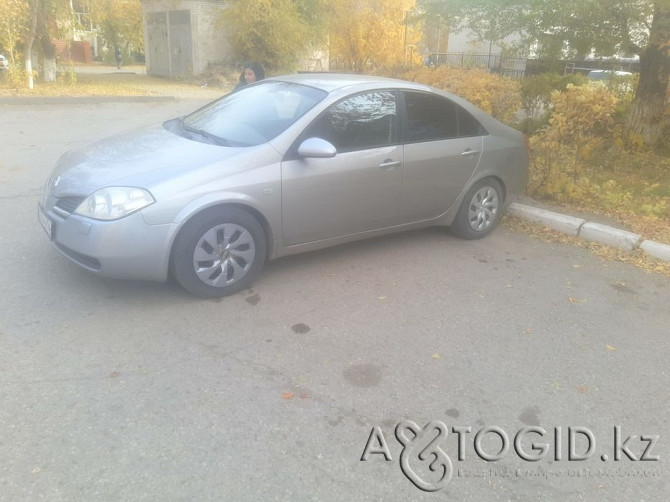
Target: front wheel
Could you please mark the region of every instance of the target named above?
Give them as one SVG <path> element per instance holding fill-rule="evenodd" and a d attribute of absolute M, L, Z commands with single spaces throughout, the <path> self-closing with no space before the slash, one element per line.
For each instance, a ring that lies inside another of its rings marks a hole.
<path fill-rule="evenodd" d="M 501 215 L 503 200 L 503 192 L 500 183 L 490 178 L 479 181 L 468 191 L 451 226 L 452 233 L 464 239 L 479 239 L 491 233 L 499 223 Z"/>
<path fill-rule="evenodd" d="M 182 287 L 199 298 L 218 298 L 238 292 L 250 286 L 262 269 L 266 256 L 266 241 L 263 229 L 259 222 L 248 212 L 234 207 L 224 207 L 207 210 L 187 222 L 175 241 L 172 258 L 173 274 Z"/>

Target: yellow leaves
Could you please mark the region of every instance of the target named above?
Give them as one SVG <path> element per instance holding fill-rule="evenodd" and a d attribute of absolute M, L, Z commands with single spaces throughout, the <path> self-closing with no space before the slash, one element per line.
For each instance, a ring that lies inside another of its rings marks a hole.
<path fill-rule="evenodd" d="M 569 236 L 541 225 L 505 215 L 502 220 L 505 226 L 539 239 L 545 242 L 556 242 L 578 246 L 587 249 L 593 254 L 605 260 L 618 261 L 633 265 L 650 273 L 658 273 L 670 277 L 670 262 L 654 259 L 641 250 L 631 252 L 609 247 L 598 243 L 584 241 L 578 238 Z"/>
<path fill-rule="evenodd" d="M 459 68 L 443 66 L 433 68 L 425 67 L 409 70 L 402 73 L 392 73 L 394 77 L 422 83 L 443 89 L 463 97 L 499 120 L 504 121 L 510 121 L 521 106 L 520 85 L 517 81 L 494 74 L 482 69 L 472 68 Z"/>
<path fill-rule="evenodd" d="M 420 39 L 420 24 L 411 22 L 406 23 L 406 13 L 416 10 L 416 0 L 335 0 L 330 3 L 331 24 L 329 43 L 331 62 L 336 62 L 341 68 L 356 71 L 364 71 L 382 66 L 390 66 L 407 61 L 406 47 L 417 45 Z"/>
<path fill-rule="evenodd" d="M 287 400 L 291 400 L 295 398 L 296 397 L 295 393 L 290 391 L 286 391 L 281 394 L 281 398 Z M 310 395 L 305 392 L 301 392 L 297 397 L 300 399 L 309 399 Z"/>
<path fill-rule="evenodd" d="M 578 304 L 587 302 L 587 300 L 583 299 L 579 299 L 571 297 L 569 297 L 568 300 L 571 303 L 576 303 Z"/>
<path fill-rule="evenodd" d="M 616 347 L 612 346 L 613 345 L 606 344 L 605 346 L 608 351 L 617 351 Z"/>
<path fill-rule="evenodd" d="M 264 67 L 286 70 L 296 64 L 301 57 L 314 57 L 309 55 L 309 48 L 319 41 L 318 24 L 307 20 L 308 13 L 301 10 L 296 3 L 290 0 L 245 0 L 232 2 L 223 10 L 219 22 L 229 33 L 228 38 L 233 51 L 238 60 L 254 60 L 260 62 Z M 304 4 L 316 10 L 318 4 Z"/>

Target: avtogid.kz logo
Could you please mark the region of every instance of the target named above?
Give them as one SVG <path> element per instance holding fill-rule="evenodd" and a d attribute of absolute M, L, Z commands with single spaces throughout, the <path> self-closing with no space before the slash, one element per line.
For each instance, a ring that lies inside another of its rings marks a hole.
<path fill-rule="evenodd" d="M 552 432 L 537 426 L 524 427 L 515 433 L 512 440 L 505 430 L 496 426 L 483 427 L 474 434 L 470 426 L 458 426 L 450 429 L 456 439 L 456 460 L 463 461 L 466 457 L 466 438 L 472 438 L 472 446 L 476 457 L 487 462 L 493 462 L 506 458 L 511 451 L 524 462 L 537 462 L 552 454 L 553 462 L 590 460 L 596 454 L 596 436 L 586 427 L 567 427 L 567 456 L 563 449 L 564 432 L 562 427 L 555 427 Z M 401 446 L 400 467 L 405 476 L 419 489 L 429 492 L 441 490 L 451 481 L 454 471 L 452 460 L 444 449 L 449 430 L 445 424 L 439 421 L 431 421 L 422 428 L 410 420 L 405 420 L 396 425 L 395 436 Z M 659 461 L 660 457 L 652 453 L 659 439 L 659 435 L 631 435 L 624 437 L 620 426 L 614 426 L 612 450 L 602 452 L 599 457 L 601 462 L 628 460 L 633 462 L 640 461 Z M 380 427 L 375 425 L 371 430 L 360 461 L 368 461 L 371 455 L 380 455 L 387 461 L 393 461 L 387 441 Z M 589 471 L 589 475 L 616 477 L 629 477 L 637 474 L 617 469 L 603 468 Z M 581 469 L 553 470 L 552 476 L 585 476 Z M 491 451 L 491 443 L 498 445 L 498 451 Z M 466 470 L 463 475 L 467 477 L 471 470 Z M 517 476 L 524 472 L 516 469 Z"/>

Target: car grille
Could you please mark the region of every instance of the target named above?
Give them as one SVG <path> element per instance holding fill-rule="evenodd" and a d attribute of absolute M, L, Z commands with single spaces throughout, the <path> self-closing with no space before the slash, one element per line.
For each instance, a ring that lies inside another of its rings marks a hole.
<path fill-rule="evenodd" d="M 69 197 L 65 197 L 58 199 L 58 201 L 55 205 L 55 207 L 68 214 L 73 213 L 76 209 L 85 199 L 85 197 L 76 197 L 73 196 Z"/>

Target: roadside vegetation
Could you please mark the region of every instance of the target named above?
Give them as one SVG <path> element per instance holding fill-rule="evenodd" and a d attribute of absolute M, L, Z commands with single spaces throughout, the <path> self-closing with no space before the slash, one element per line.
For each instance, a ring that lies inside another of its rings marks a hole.
<path fill-rule="evenodd" d="M 211 87 L 205 80 L 189 81 L 170 80 L 157 77 L 147 76 L 143 67 L 124 67 L 121 72 L 109 66 L 109 71 L 102 73 L 76 73 L 74 68 L 69 68 L 59 74 L 54 82 L 45 82 L 30 89 L 21 84 L 23 77 L 16 79 L 7 78 L 0 81 L 0 97 L 25 96 L 40 96 L 44 97 L 67 96 L 170 96 L 197 93 L 201 89 L 207 89 Z M 214 87 L 218 92 L 227 87 L 227 79 L 219 79 Z"/>

